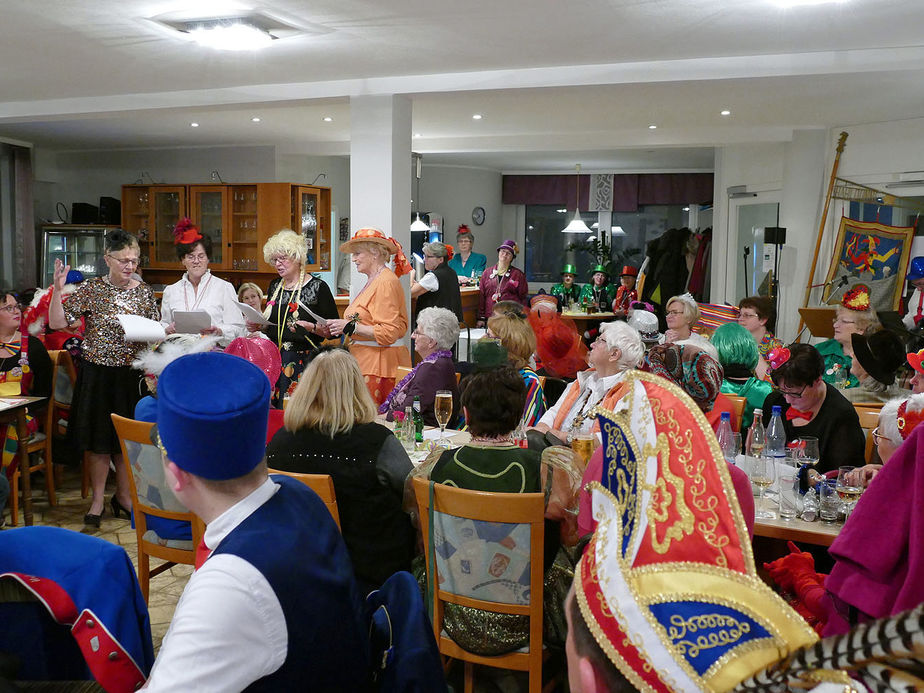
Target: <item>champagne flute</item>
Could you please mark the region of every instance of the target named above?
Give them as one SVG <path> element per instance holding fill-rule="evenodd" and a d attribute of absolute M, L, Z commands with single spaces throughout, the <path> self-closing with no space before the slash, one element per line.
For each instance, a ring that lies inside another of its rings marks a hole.
<path fill-rule="evenodd" d="M 764 507 L 764 496 L 766 489 L 772 485 L 776 470 L 775 459 L 769 456 L 763 454 L 759 454 L 754 458 L 751 473 L 751 482 L 759 488 L 759 493 L 756 512 L 755 513 L 755 519 L 776 519 L 776 514 Z"/>
<path fill-rule="evenodd" d="M 437 445 L 440 447 L 445 447 L 444 438 L 444 434 L 445 428 L 452 416 L 453 407 L 452 394 L 450 390 L 438 390 L 435 397 L 434 408 L 435 417 L 440 428 L 440 437 Z"/>
<path fill-rule="evenodd" d="M 863 490 L 861 486 L 850 483 L 850 473 L 855 470 L 855 466 L 839 466 L 836 484 L 836 492 L 844 504 L 845 521 L 849 517 L 859 498 Z"/>
<path fill-rule="evenodd" d="M 799 439 L 799 446 L 801 450 L 801 462 L 810 467 L 815 467 L 820 459 L 819 448 L 819 442 L 817 437 L 806 436 Z"/>

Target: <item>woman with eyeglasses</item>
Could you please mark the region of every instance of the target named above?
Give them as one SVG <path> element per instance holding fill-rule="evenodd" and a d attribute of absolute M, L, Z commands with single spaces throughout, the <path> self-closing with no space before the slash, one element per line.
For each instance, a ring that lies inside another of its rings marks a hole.
<path fill-rule="evenodd" d="M 863 466 L 865 459 L 865 440 L 855 408 L 837 389 L 823 380 L 824 361 L 820 353 L 811 345 L 796 343 L 770 353 L 771 377 L 778 390 L 767 396 L 763 408 L 763 421 L 769 422 L 774 404 L 781 407 L 784 428 L 787 442 L 807 436 L 819 438 L 820 458 L 816 468 L 821 473 L 846 465 Z"/>
<path fill-rule="evenodd" d="M 305 270 L 304 265 L 308 256 L 308 249 L 305 237 L 289 229 L 283 229 L 268 239 L 263 248 L 264 260 L 275 268 L 279 276 L 270 283 L 267 293 L 268 300 L 263 314 L 271 323 L 263 327 L 247 322 L 248 331 L 262 330 L 264 334 L 276 343 L 280 352 L 282 370 L 273 392 L 272 403 L 277 408 L 282 408 L 285 397 L 292 394 L 305 367 L 306 356 L 320 345 L 324 338 L 324 329 L 309 311 L 324 319 L 335 319 L 339 315 L 330 289 L 325 282 Z"/>
<path fill-rule="evenodd" d="M 768 376 L 767 354 L 772 350 L 783 346 L 782 342 L 774 336 L 773 332 L 776 322 L 776 311 L 772 300 L 763 296 L 751 296 L 741 300 L 739 304 L 739 312 L 737 323 L 747 329 L 756 342 L 759 355 L 759 360 L 755 370 L 758 377 L 767 380 Z"/>
<path fill-rule="evenodd" d="M 871 306 L 869 288 L 860 283 L 843 294 L 841 305 L 836 306 L 835 317 L 833 321 L 834 337 L 815 345 L 824 360 L 823 381 L 843 388 L 853 388 L 859 386 L 859 379 L 851 371 L 853 360 L 852 334 L 870 334 L 882 328 L 877 313 Z"/>
<path fill-rule="evenodd" d="M 212 239 L 203 233 L 187 218 L 183 218 L 173 230 L 177 255 L 187 271 L 178 282 L 165 287 L 161 305 L 161 321 L 168 335 L 176 332 L 174 317 L 175 312 L 206 312 L 210 317 L 211 325 L 200 334 L 220 337 L 220 344 L 226 345 L 236 337 L 244 335 L 246 331 L 243 315 L 236 304 L 237 296 L 231 283 L 210 274 L 209 266 L 212 249 Z"/>
<path fill-rule="evenodd" d="M 86 327 L 68 429 L 68 433 L 77 450 L 86 452 L 92 492 L 91 506 L 84 519 L 86 525 L 99 528 L 104 510 L 104 491 L 111 461 L 115 465 L 117 490 L 110 503 L 114 516 L 130 517 L 131 501 L 129 481 L 123 464 L 119 440 L 111 421 L 111 412 L 132 419 L 136 402 L 140 399 L 141 373 L 131 367 L 133 362 L 145 344 L 125 341 L 125 334 L 116 316 L 122 314 L 131 314 L 154 320 L 160 319 L 152 287 L 135 277 L 140 255 L 139 245 L 135 237 L 119 228 L 107 234 L 104 244 L 104 259 L 109 271 L 106 275 L 85 281 L 61 303 L 69 267 L 56 259 L 54 275 L 54 289 L 49 312 L 49 327 L 61 330 L 82 317 L 86 319 Z"/>
<path fill-rule="evenodd" d="M 690 293 L 686 293 L 682 295 L 672 297 L 667 301 L 665 314 L 667 329 L 660 339 L 659 343 L 667 343 L 690 344 L 704 351 L 717 361 L 718 355 L 716 348 L 704 337 L 692 331 L 693 325 L 699 320 L 701 313 L 697 303 Z"/>
<path fill-rule="evenodd" d="M 50 358 L 41 341 L 21 330 L 22 311 L 16 295 L 9 291 L 1 291 L 0 296 L 0 396 L 18 396 L 22 395 L 49 396 L 51 387 L 52 367 Z M 0 526 L 4 525 L 2 514 L 8 492 L 6 480 L 14 473 L 18 447 L 15 424 L 0 424 L 0 449 L 2 453 L 2 469 L 0 481 Z M 34 421 L 30 421 L 30 428 L 35 429 Z"/>

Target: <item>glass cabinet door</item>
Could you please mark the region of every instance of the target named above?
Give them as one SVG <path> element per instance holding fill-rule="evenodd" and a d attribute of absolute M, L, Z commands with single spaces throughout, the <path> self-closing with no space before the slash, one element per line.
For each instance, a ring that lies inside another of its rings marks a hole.
<path fill-rule="evenodd" d="M 211 239 L 212 247 L 210 258 L 210 264 L 218 266 L 224 266 L 226 256 L 224 250 L 225 243 L 224 238 L 225 220 L 227 208 L 227 188 L 223 186 L 209 187 L 194 186 L 190 188 L 191 205 L 190 214 L 192 220 L 199 228 L 201 233 Z"/>
<path fill-rule="evenodd" d="M 154 246 L 153 261 L 159 265 L 176 266 L 180 264 L 176 254 L 174 240 L 174 228 L 185 213 L 186 204 L 184 187 L 160 187 L 151 189 L 152 220 L 151 224 Z"/>
<path fill-rule="evenodd" d="M 300 232 L 306 239 L 308 246 L 308 256 L 306 267 L 309 271 L 330 270 L 330 249 L 329 220 L 325 219 L 325 212 L 322 203 L 320 189 L 300 186 L 293 189 L 295 221 Z"/>

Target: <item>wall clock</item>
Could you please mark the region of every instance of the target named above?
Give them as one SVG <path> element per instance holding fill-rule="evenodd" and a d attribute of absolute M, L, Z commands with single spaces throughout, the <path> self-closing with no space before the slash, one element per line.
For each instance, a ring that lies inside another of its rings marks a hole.
<path fill-rule="evenodd" d="M 483 225 L 485 218 L 485 211 L 483 207 L 477 206 L 472 210 L 472 220 L 474 224 L 479 225 Z"/>

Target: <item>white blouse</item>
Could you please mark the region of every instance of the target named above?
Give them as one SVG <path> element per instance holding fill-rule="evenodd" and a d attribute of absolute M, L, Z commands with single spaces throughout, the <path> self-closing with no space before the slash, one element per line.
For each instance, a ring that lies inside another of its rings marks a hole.
<path fill-rule="evenodd" d="M 237 294 L 232 284 L 213 275 L 208 270 L 200 280 L 198 290 L 190 283 L 186 274 L 177 282 L 166 287 L 163 293 L 161 309 L 161 322 L 165 327 L 174 322 L 173 314 L 177 311 L 206 311 L 210 316 L 212 325 L 221 329 L 222 333 L 221 344 L 225 345 L 235 338 L 247 334 L 242 312 L 237 306 Z"/>

